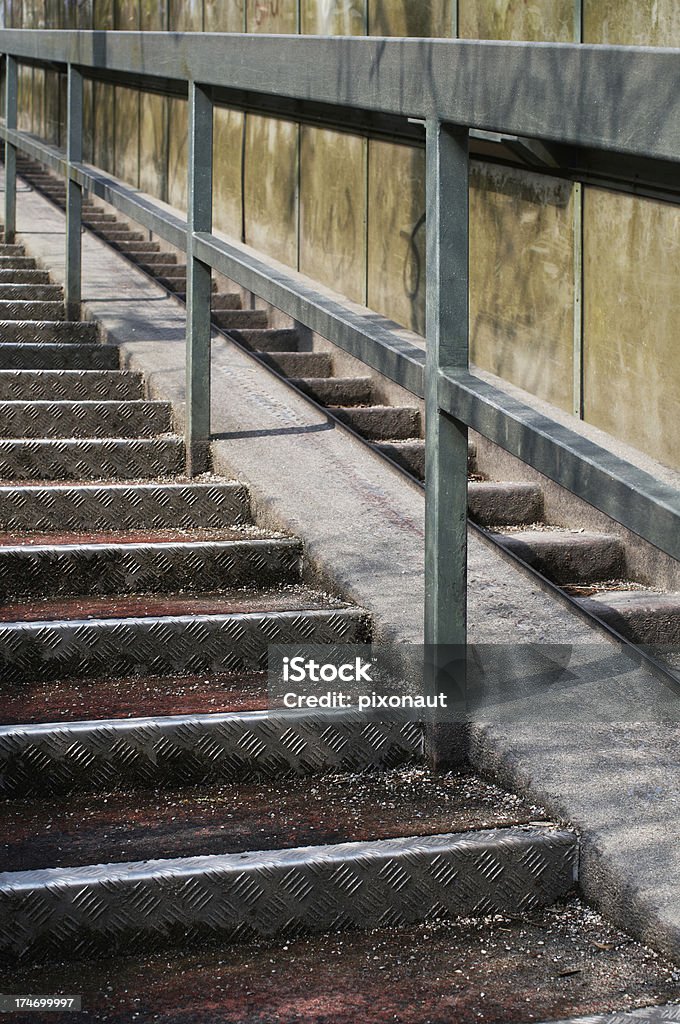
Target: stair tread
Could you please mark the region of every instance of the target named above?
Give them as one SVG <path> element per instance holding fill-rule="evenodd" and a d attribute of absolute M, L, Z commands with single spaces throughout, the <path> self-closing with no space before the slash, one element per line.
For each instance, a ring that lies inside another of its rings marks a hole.
<path fill-rule="evenodd" d="M 182 790 L 138 791 L 91 795 L 73 794 L 66 798 L 3 803 L 0 807 L 0 834 L 12 840 L 0 849 L 0 871 L 18 871 L 183 857 L 219 855 L 427 835 L 445 834 L 528 823 L 544 815 L 528 803 L 464 771 L 437 775 L 419 766 L 366 775 L 342 774 L 268 782 L 234 783 Z"/>
<path fill-rule="evenodd" d="M 75 546 L 97 545 L 112 547 L 154 544 L 159 545 L 179 545 L 189 546 L 197 543 L 220 544 L 236 542 L 267 541 L 275 540 L 298 544 L 295 540 L 254 528 L 243 527 L 214 529 L 174 529 L 123 531 L 118 532 L 106 531 L 91 532 L 83 531 L 66 531 L 55 533 L 0 532 L 0 550 L 4 548 Z"/>
<path fill-rule="evenodd" d="M 226 616 L 256 613 L 301 612 L 327 610 L 356 610 L 353 606 L 327 598 L 305 587 L 291 586 L 284 588 L 253 593 L 247 590 L 201 594 L 136 594 L 113 597 L 60 598 L 44 601 L 18 602 L 4 605 L 0 610 L 0 623 L 56 623 L 89 620 L 105 621 L 132 618 L 174 618 L 190 616 Z"/>

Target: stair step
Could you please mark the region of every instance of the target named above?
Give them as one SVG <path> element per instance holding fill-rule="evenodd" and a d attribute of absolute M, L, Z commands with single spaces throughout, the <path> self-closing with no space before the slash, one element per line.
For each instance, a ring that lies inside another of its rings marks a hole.
<path fill-rule="evenodd" d="M 20 341 L 15 343 L 11 342 L 0 342 L 0 370 L 100 370 L 118 369 L 120 360 L 118 347 L 104 346 L 98 344 L 54 343 L 40 341 L 34 344 Z"/>
<path fill-rule="evenodd" d="M 266 327 L 268 323 L 268 313 L 263 310 L 243 310 L 236 309 L 232 310 L 216 310 L 212 311 L 211 316 L 212 321 L 219 327 L 228 330 L 232 327 L 236 329 Z"/>
<path fill-rule="evenodd" d="M 517 556 L 557 584 L 587 583 L 605 579 L 619 578 L 623 574 L 625 561 L 625 549 L 619 537 L 593 533 L 562 531 L 532 531 L 528 530 L 507 535 L 497 534 L 496 538 L 504 548 Z"/>
<path fill-rule="evenodd" d="M 0 270 L 0 284 L 5 285 L 33 284 L 38 285 L 45 285 L 50 283 L 49 275 L 47 271 L 39 270 L 3 270 Z"/>
<path fill-rule="evenodd" d="M 424 480 L 425 472 L 425 444 L 424 440 L 415 439 L 401 442 L 381 442 L 371 445 L 375 450 L 386 456 L 417 479 Z"/>
<path fill-rule="evenodd" d="M 141 242 L 129 243 L 135 246 L 137 251 L 140 253 L 140 258 L 134 261 L 139 263 L 141 268 L 151 273 L 155 273 L 157 267 L 168 267 L 171 265 L 178 266 L 176 254 L 165 251 L 148 251 L 145 249 L 140 250 L 138 247 L 143 244 Z M 135 250 L 131 250 L 131 255 L 134 259 Z M 127 243 L 117 243 L 120 245 Z"/>
<path fill-rule="evenodd" d="M 92 371 L 43 371 L 0 370 L 0 401 L 54 401 L 97 400 L 101 401 L 142 399 L 143 395 L 143 378 L 141 373 L 124 370 Z"/>
<path fill-rule="evenodd" d="M 144 400 L 122 401 L 34 401 L 0 401 L 0 438 L 91 438 L 108 437 L 119 438 L 156 436 L 170 431 L 172 423 L 172 406 L 169 402 Z"/>
<path fill-rule="evenodd" d="M 91 596 L 160 593 L 220 592 L 246 586 L 257 589 L 299 582 L 301 570 L 301 550 L 299 542 L 285 539 L 258 538 L 222 539 L 150 541 L 117 543 L 113 537 L 107 542 L 88 543 L 87 536 L 80 535 L 70 543 L 68 538 L 60 537 L 57 544 L 0 545 L 0 600 L 54 599 L 58 596 Z"/>
<path fill-rule="evenodd" d="M 248 490 L 240 484 L 215 482 L 192 484 L 173 483 L 52 486 L 0 487 L 0 529 L 7 531 L 145 531 L 173 528 L 180 530 L 225 528 L 243 526 L 251 521 Z"/>
<path fill-rule="evenodd" d="M 145 237 L 143 233 L 124 229 L 117 226 L 118 225 L 109 227 L 106 223 L 94 228 L 97 234 L 101 237 L 108 241 L 125 242 L 144 241 Z"/>
<path fill-rule="evenodd" d="M 32 320 L 4 320 L 0 319 L 0 342 L 53 343 L 59 342 L 70 343 L 89 343 L 96 342 L 99 336 L 98 325 L 94 322 L 68 321 L 64 320 L 39 322 Z"/>
<path fill-rule="evenodd" d="M 19 257 L 25 255 L 25 249 L 23 245 L 12 243 L 6 243 L 2 242 L 0 245 L 0 256 L 7 257 Z M 2 236 L 4 239 L 4 228 L 2 231 Z"/>
<path fill-rule="evenodd" d="M 134 241 L 130 242 L 126 241 L 117 241 L 114 246 L 124 253 L 129 255 L 140 254 L 147 256 L 150 254 L 156 254 L 160 253 L 160 243 L 151 241 Z"/>
<path fill-rule="evenodd" d="M 88 225 L 111 224 L 118 223 L 117 215 L 113 214 L 108 214 L 101 211 L 91 210 L 93 211 L 83 216 L 84 223 Z M 126 230 L 129 229 L 129 225 L 126 225 Z"/>
<path fill-rule="evenodd" d="M 231 310 L 240 310 L 242 303 L 241 297 L 239 293 L 232 293 L 215 291 L 211 298 L 211 307 L 212 311 Z M 218 284 L 214 282 L 215 287 Z"/>
<path fill-rule="evenodd" d="M 332 408 L 333 413 L 344 423 L 351 427 L 364 437 L 371 440 L 392 439 L 405 439 L 419 437 L 421 429 L 420 412 L 416 407 L 369 406 L 358 408 Z"/>
<path fill-rule="evenodd" d="M 274 352 L 262 354 L 263 361 L 274 367 L 285 376 L 295 378 L 323 378 L 330 377 L 333 369 L 332 357 L 329 353 L 313 352 L 288 352 L 278 353 Z"/>
<path fill-rule="evenodd" d="M 328 406 L 340 406 L 365 405 L 371 401 L 373 394 L 373 380 L 369 377 L 331 377 L 329 378 L 312 378 L 290 379 L 292 383 L 305 393 L 321 404 Z"/>
<path fill-rule="evenodd" d="M 618 632 L 636 644 L 647 645 L 680 645 L 680 593 L 659 593 L 644 591 L 609 591 L 584 598 L 577 598 L 578 602 L 585 610 L 603 620 Z"/>
<path fill-rule="evenodd" d="M 182 301 L 186 301 L 186 288 L 187 286 L 186 277 L 162 276 L 154 274 L 155 280 L 164 287 L 171 291 L 175 292 Z M 212 281 L 212 287 L 213 299 L 217 294 L 217 281 Z"/>
<path fill-rule="evenodd" d="M 35 258 L 22 255 L 0 255 L 0 270 L 22 269 L 24 270 L 37 269 Z"/>
<path fill-rule="evenodd" d="M 360 609 L 332 606 L 300 587 L 273 592 L 195 595 L 137 595 L 115 598 L 60 599 L 33 604 L 7 605 L 2 610 L 0 632 L 0 678 L 2 687 L 13 688 L 29 681 L 74 677 L 101 678 L 131 675 L 164 675 L 265 669 L 269 645 L 345 643 L 361 643 L 367 640 L 366 616 Z"/>
<path fill-rule="evenodd" d="M 63 302 L 63 290 L 61 286 L 53 284 L 28 282 L 11 284 L 0 282 L 0 301 L 17 300 L 35 302 Z"/>
<path fill-rule="evenodd" d="M 0 480 L 72 480 L 145 479 L 176 475 L 184 472 L 184 443 L 176 437 L 157 439 L 96 439 L 0 440 Z"/>
<path fill-rule="evenodd" d="M 19 321 L 41 320 L 48 321 L 64 321 L 65 313 L 63 300 L 57 301 L 4 300 L 0 299 L 0 320 Z"/>
<path fill-rule="evenodd" d="M 176 257 L 173 258 L 171 254 L 162 252 L 157 254 L 143 254 L 144 258 L 138 261 L 140 268 L 146 272 L 156 277 L 182 279 L 186 280 L 186 265 L 176 263 Z M 156 260 L 152 258 L 157 255 L 163 259 Z"/>
<path fill-rule="evenodd" d="M 369 929 L 445 917 L 529 913 L 562 899 L 574 888 L 577 846 L 573 833 L 539 828 L 514 828 L 406 839 L 402 838 L 275 851 L 219 855 L 9 873 L 2 878 L 0 904 L 6 924 L 0 942 L 7 960 L 109 956 L 167 945 L 219 940 L 223 942 L 288 937 L 343 928 Z"/>
<path fill-rule="evenodd" d="M 264 328 L 266 329 L 238 330 L 234 329 L 229 332 L 230 336 L 246 347 L 254 351 L 271 353 L 280 352 L 288 353 L 298 351 L 300 342 L 299 333 L 296 328 L 280 329 Z"/>
<path fill-rule="evenodd" d="M 485 525 L 520 525 L 540 522 L 543 515 L 543 493 L 540 486 L 530 483 L 471 481 L 468 486 L 468 508 L 470 517 L 478 523 Z"/>

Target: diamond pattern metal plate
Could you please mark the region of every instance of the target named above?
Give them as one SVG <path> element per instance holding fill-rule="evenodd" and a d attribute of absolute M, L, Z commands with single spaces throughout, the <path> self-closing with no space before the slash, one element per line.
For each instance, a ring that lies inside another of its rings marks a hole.
<path fill-rule="evenodd" d="M 0 528 L 7 530 L 30 530 L 47 532 L 57 530 L 109 530 L 219 528 L 244 525 L 251 520 L 248 490 L 239 483 L 209 484 L 194 483 L 190 485 L 169 483 L 164 484 L 112 485 L 0 487 Z"/>
<path fill-rule="evenodd" d="M 98 339 L 98 325 L 93 322 L 67 321 L 50 319 L 41 321 L 39 317 L 32 319 L 20 320 L 16 318 L 8 319 L 3 317 L 4 307 L 0 306 L 0 341 L 4 342 L 25 343 L 95 343 Z"/>
<path fill-rule="evenodd" d="M 96 439 L 0 440 L 0 479 L 8 480 L 105 479 L 134 479 L 153 478 L 180 474 L 184 468 L 184 445 L 182 439 L 170 437 L 147 439 Z"/>
<path fill-rule="evenodd" d="M 305 713 L 248 712 L 238 713 L 76 723 L 64 725 L 0 726 L 0 795 L 4 798 L 39 797 L 60 793 L 233 781 L 335 771 L 359 771 L 373 767 L 391 768 L 421 758 L 423 747 L 422 727 L 416 723 L 370 721 L 358 713 Z"/>
<path fill-rule="evenodd" d="M 668 1022 L 680 1022 L 680 1005 L 667 1005 L 649 1007 L 629 1012 L 623 1011 L 612 1014 L 604 1014 L 558 1021 L 546 1022 L 546 1024 L 668 1024 Z"/>
<path fill-rule="evenodd" d="M 197 674 L 205 671 L 222 672 L 265 669 L 268 645 L 362 643 L 367 640 L 366 616 L 363 611 L 348 608 L 335 610 L 308 610 L 172 617 L 13 623 L 0 626 L 0 679 L 2 685 L 11 686 L 34 680 L 57 680 L 70 676 L 100 678 L 135 675 Z"/>
<path fill-rule="evenodd" d="M 169 403 L 161 401 L 54 401 L 33 400 L 29 401 L 0 401 L 0 438 L 110 438 L 147 437 L 167 433 L 171 430 L 172 411 Z"/>
<path fill-rule="evenodd" d="M 40 321 L 64 321 L 65 312 L 64 301 L 0 300 L 0 320 L 17 321 L 35 320 Z"/>
<path fill-rule="evenodd" d="M 9 342 L 0 331 L 0 370 L 36 370 L 117 369 L 119 365 L 119 350 L 111 346 L 102 346 L 94 344 L 71 344 L 67 342 Z"/>
<path fill-rule="evenodd" d="M 142 374 L 124 370 L 92 371 L 77 370 L 67 371 L 40 371 L 0 370 L 0 402 L 13 401 L 91 401 L 132 400 L 142 398 Z"/>
<path fill-rule="evenodd" d="M 388 840 L 314 848 L 67 869 L 55 869 L 0 875 L 0 947 L 9 959 L 77 958 L 152 950 L 183 942 L 192 945 L 211 940 L 234 942 L 350 928 L 390 927 L 444 917 L 530 912 L 566 896 L 576 883 L 577 847 L 575 836 L 569 832 L 517 828 L 465 834 Z"/>
<path fill-rule="evenodd" d="M 0 599 L 147 593 L 212 592 L 249 585 L 258 589 L 277 584 L 297 582 L 300 576 L 301 548 L 299 542 L 286 540 L 247 539 L 239 541 L 133 544 L 94 544 L 12 547 L 0 547 Z"/>

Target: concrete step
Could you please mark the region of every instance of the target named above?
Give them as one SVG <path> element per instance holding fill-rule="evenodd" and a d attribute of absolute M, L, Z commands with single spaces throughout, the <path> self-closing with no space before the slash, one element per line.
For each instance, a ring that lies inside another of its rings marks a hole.
<path fill-rule="evenodd" d="M 211 300 L 211 308 L 213 312 L 225 310 L 241 310 L 242 301 L 239 293 L 234 293 L 214 291 Z M 215 287 L 217 287 L 217 282 L 213 282 Z"/>
<path fill-rule="evenodd" d="M 8 283 L 0 282 L 0 300 L 16 300 L 36 302 L 63 302 L 63 288 L 59 285 L 47 283 L 27 282 Z"/>
<path fill-rule="evenodd" d="M 153 436 L 170 432 L 172 423 L 172 408 L 169 402 L 140 400 L 118 401 L 62 401 L 31 400 L 27 401 L 0 401 L 0 437 L 11 438 L 81 438 L 112 437 L 119 438 Z"/>
<path fill-rule="evenodd" d="M 564 531 L 549 531 L 529 530 L 506 535 L 496 533 L 496 538 L 502 546 L 557 584 L 589 583 L 601 580 L 620 578 L 625 571 L 625 548 L 618 537 L 595 533 Z"/>
<path fill-rule="evenodd" d="M 346 407 L 367 405 L 371 402 L 373 395 L 373 380 L 369 377 L 332 377 L 328 378 L 305 378 L 291 379 L 291 382 L 316 401 L 323 405 L 330 406 L 342 406 Z"/>
<path fill-rule="evenodd" d="M 27 284 L 44 285 L 50 283 L 48 272 L 41 270 L 0 270 L 0 284 L 5 285 L 11 284 L 12 285 Z"/>
<path fill-rule="evenodd" d="M 587 597 L 577 598 L 579 604 L 588 612 L 603 620 L 618 632 L 636 644 L 645 645 L 680 645 L 680 593 L 660 593 L 645 591 L 627 591 L 623 590 L 597 593 Z"/>
<path fill-rule="evenodd" d="M 26 270 L 37 269 L 36 262 L 34 258 L 24 255 L 0 255 L 0 270 L 10 270 L 15 269 Z"/>
<path fill-rule="evenodd" d="M 301 547 L 298 541 L 263 537 L 234 536 L 234 531 L 214 532 L 202 531 L 202 539 L 166 536 L 156 541 L 153 534 L 137 542 L 131 538 L 122 543 L 98 534 L 59 535 L 56 543 L 32 543 L 23 545 L 16 538 L 8 537 L 9 543 L 0 545 L 0 600 L 38 600 L 59 597 L 163 593 L 219 592 L 244 587 L 259 589 L 299 582 L 301 571 Z"/>
<path fill-rule="evenodd" d="M 98 325 L 94 322 L 89 322 L 58 320 L 37 321 L 33 320 L 0 320 L 0 343 L 92 343 L 97 341 L 99 336 Z"/>
<path fill-rule="evenodd" d="M 262 328 L 267 326 L 268 322 L 268 315 L 266 311 L 262 310 L 235 310 L 216 310 L 212 311 L 211 318 L 214 324 L 221 328 L 228 330 L 233 327 L 237 329 L 250 328 Z"/>
<path fill-rule="evenodd" d="M 263 361 L 274 367 L 285 376 L 295 378 L 326 378 L 331 376 L 333 368 L 332 356 L 328 353 L 312 352 L 298 352 L 286 353 L 266 353 L 262 355 Z"/>
<path fill-rule="evenodd" d="M 97 210 L 93 210 L 83 215 L 83 221 L 87 226 L 94 225 L 119 223 L 116 215 Z M 126 230 L 129 229 L 129 225 L 126 225 Z"/>
<path fill-rule="evenodd" d="M 295 329 L 266 329 L 242 330 L 230 330 L 230 336 L 246 347 L 254 351 L 271 353 L 284 352 L 298 352 L 300 343 L 299 332 Z"/>
<path fill-rule="evenodd" d="M 116 242 L 115 247 L 124 253 L 132 257 L 137 254 L 147 256 L 151 254 L 160 254 L 160 243 L 151 241 L 137 242 L 130 242 L 124 241 L 122 242 Z"/>
<path fill-rule="evenodd" d="M 369 407 L 351 408 L 332 407 L 332 411 L 337 417 L 364 437 L 370 440 L 395 439 L 406 439 L 419 437 L 421 429 L 420 411 L 416 407 L 367 406 Z"/>
<path fill-rule="evenodd" d="M 299 586 L 282 590 L 248 593 L 129 595 L 118 597 L 59 598 L 51 601 L 5 605 L 0 611 L 0 686 L 10 690 L 28 681 L 64 679 L 70 677 L 95 679 L 139 675 L 160 675 L 265 670 L 269 645 L 348 643 L 364 643 L 369 637 L 365 612 L 326 600 Z"/>
<path fill-rule="evenodd" d="M 0 300 L 0 321 L 60 321 L 65 319 L 65 310 L 63 300 L 56 301 Z"/>
<path fill-rule="evenodd" d="M 142 269 L 155 277 L 162 278 L 186 279 L 186 265 L 177 263 L 175 257 L 167 253 L 161 252 L 159 253 L 143 254 L 144 258 L 137 261 Z M 157 260 L 152 258 L 156 255 L 163 258 Z"/>
<path fill-rule="evenodd" d="M 476 522 L 483 525 L 521 525 L 541 522 L 543 515 L 543 493 L 540 486 L 529 483 L 470 481 L 468 487 L 468 508 L 470 517 Z"/>
<path fill-rule="evenodd" d="M 214 784 L 241 783 L 237 798 L 242 816 L 239 832 L 250 824 L 241 787 L 255 779 L 272 779 L 283 788 L 276 805 L 282 805 L 295 777 L 326 772 L 386 768 L 417 761 L 422 755 L 422 730 L 417 723 L 373 722 L 368 729 L 365 717 L 354 714 L 243 712 L 163 716 L 154 711 L 146 717 L 84 721 L 0 726 L 0 797 L 14 799 L 98 791 L 139 790 L 154 788 L 158 803 L 163 803 L 162 788 Z M 205 801 L 183 793 L 185 828 L 175 828 L 186 852 L 194 853 L 191 843 L 198 843 L 197 853 L 210 853 L 212 845 L 199 827 L 193 836 L 186 831 L 205 810 Z M 89 682 L 88 705 L 91 693 L 107 694 L 109 680 Z M 317 817 L 317 836 L 305 829 L 304 840 L 321 842 L 324 832 Z M 140 691 L 140 679 L 131 678 L 123 681 L 133 692 Z M 13 813 L 4 801 L 0 806 L 0 823 Z M 271 828 L 271 793 L 264 823 Z M 419 828 L 436 829 L 437 821 L 422 822 Z M 222 831 L 222 852 L 229 846 L 228 834 Z M 115 851 L 100 849 L 92 855 L 108 857 Z M 265 843 L 264 828 L 258 829 L 257 844 Z M 219 676 L 223 688 L 228 685 L 229 675 Z M 155 846 L 156 857 L 170 852 Z M 0 847 L 0 864 L 9 860 Z M 56 863 L 64 863 L 68 845 Z M 356 817 L 356 810 L 350 806 L 345 813 Z M 138 855 L 127 849 L 126 856 L 144 855 L 140 848 Z M 144 795 L 137 795 L 137 802 L 144 805 Z M 263 825 L 261 806 L 258 824 Z"/>
<path fill-rule="evenodd" d="M 115 225 L 102 224 L 94 229 L 98 235 L 108 241 L 117 242 L 125 242 L 144 241 L 145 237 L 143 233 L 130 230 L 126 230 Z"/>
<path fill-rule="evenodd" d="M 16 371 L 0 370 L 0 401 L 84 401 L 139 400 L 143 398 L 143 378 L 141 373 L 117 370 L 103 371 Z"/>
<path fill-rule="evenodd" d="M 239 528 L 251 522 L 248 490 L 242 484 L 213 481 L 208 483 L 105 484 L 10 486 L 0 487 L 0 529 L 8 532 L 25 531 L 43 531 L 47 534 L 78 531 L 113 531 L 113 542 L 117 531 L 135 531 L 136 535 L 148 536 L 148 531 Z"/>
<path fill-rule="evenodd" d="M 154 274 L 155 280 L 164 287 L 173 292 L 184 302 L 186 299 L 186 290 L 187 284 L 185 276 L 162 275 Z M 217 294 L 217 282 L 212 280 L 211 289 L 214 298 Z M 235 305 L 233 308 L 240 308 Z M 225 308 L 232 308 L 228 306 Z"/>
<path fill-rule="evenodd" d="M 149 251 L 145 249 L 138 249 L 142 242 L 128 243 L 136 247 L 129 251 L 132 258 L 145 270 L 150 273 L 155 273 L 158 266 L 163 267 L 167 267 L 171 265 L 177 266 L 177 258 L 176 254 L 165 251 Z M 139 253 L 139 258 L 136 258 L 136 253 Z M 127 243 L 119 243 L 120 246 Z"/>
<path fill-rule="evenodd" d="M 100 439 L 0 440 L 0 480 L 70 480 L 149 479 L 178 475 L 184 471 L 185 458 L 183 442 L 176 437 L 145 439 Z"/>
<path fill-rule="evenodd" d="M 117 369 L 120 361 L 118 347 L 95 344 L 53 343 L 40 341 L 34 344 L 27 342 L 0 342 L 0 370 L 102 370 Z"/>
<path fill-rule="evenodd" d="M 379 442 L 371 446 L 378 452 L 386 456 L 417 479 L 424 480 L 425 472 L 425 441 L 418 439 L 399 442 Z"/>
<path fill-rule="evenodd" d="M 530 914 L 561 899 L 573 890 L 576 874 L 577 843 L 572 833 L 544 828 L 514 828 L 405 839 L 401 838 L 286 850 L 195 857 L 5 873 L 0 891 L 0 906 L 7 925 L 0 940 L 7 961 L 108 956 L 180 944 L 240 942 L 275 937 L 280 941 L 303 934 L 350 928 L 372 929 L 446 917 Z"/>

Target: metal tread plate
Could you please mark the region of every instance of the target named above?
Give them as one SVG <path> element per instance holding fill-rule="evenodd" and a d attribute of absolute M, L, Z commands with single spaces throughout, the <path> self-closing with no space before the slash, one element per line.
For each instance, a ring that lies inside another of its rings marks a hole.
<path fill-rule="evenodd" d="M 2 316 L 5 307 L 0 307 L 0 342 L 27 342 L 31 343 L 48 342 L 62 342 L 95 343 L 98 338 L 98 326 L 95 322 L 56 320 L 42 320 L 38 318 L 32 318 L 23 319 L 19 317 L 10 319 Z"/>
<path fill-rule="evenodd" d="M 102 346 L 95 343 L 82 343 L 74 341 L 10 340 L 0 331 L 0 371 L 13 370 L 25 370 L 29 371 L 48 370 L 118 370 L 120 360 L 118 348 L 111 346 Z"/>
<path fill-rule="evenodd" d="M 176 437 L 144 439 L 47 439 L 0 440 L 0 480 L 117 479 L 153 478 L 178 474 L 184 471 L 184 442 Z"/>
<path fill-rule="evenodd" d="M 0 947 L 10 959 L 77 958 L 125 953 L 214 940 L 234 942 L 353 928 L 393 927 L 442 917 L 531 912 L 568 895 L 576 882 L 578 845 L 574 833 L 534 828 L 511 828 L 463 834 L 350 843 L 334 846 L 66 869 L 55 869 L 0 875 Z"/>
<path fill-rule="evenodd" d="M 101 721 L 48 725 L 0 726 L 0 795 L 4 798 L 39 797 L 77 791 L 105 791 L 117 788 L 170 786 L 246 780 L 335 771 L 361 771 L 372 767 L 393 768 L 423 756 L 422 726 L 413 722 L 375 721 L 357 712 L 300 713 L 296 712 L 245 712 L 237 713 Z"/>
<path fill-rule="evenodd" d="M 237 483 L 169 484 L 101 485 L 0 487 L 0 526 L 6 530 L 52 531 L 61 529 L 76 530 L 101 530 L 154 529 L 169 527 L 180 529 L 203 528 L 217 528 L 247 524 L 251 521 L 248 489 Z"/>
<path fill-rule="evenodd" d="M 91 401 L 130 400 L 139 399 L 143 397 L 142 374 L 126 370 L 0 370 L 0 401 Z"/>
<path fill-rule="evenodd" d="M 47 401 L 41 400 L 0 401 L 0 438 L 64 438 L 147 437 L 167 433 L 171 430 L 172 412 L 170 403 L 161 401 L 134 400 L 65 400 Z"/>

